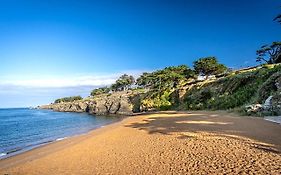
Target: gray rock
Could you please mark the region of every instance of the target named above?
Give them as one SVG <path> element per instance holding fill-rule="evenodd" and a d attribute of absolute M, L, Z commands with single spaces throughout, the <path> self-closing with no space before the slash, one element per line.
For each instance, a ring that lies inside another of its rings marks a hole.
<path fill-rule="evenodd" d="M 91 114 L 102 115 L 109 115 L 113 114 L 122 115 L 131 115 L 135 112 L 139 112 L 140 110 L 140 106 L 138 106 L 140 103 L 140 98 L 133 98 L 140 95 L 131 91 L 125 91 L 123 92 L 116 92 L 109 94 L 104 94 L 97 96 L 93 98 L 71 102 L 56 103 L 48 105 L 39 106 L 40 109 L 51 109 L 56 111 L 65 112 L 87 112 Z"/>
<path fill-rule="evenodd" d="M 265 101 L 264 105 L 263 103 L 263 108 L 266 110 L 270 110 L 272 107 L 272 100 L 273 96 L 269 96 Z"/>

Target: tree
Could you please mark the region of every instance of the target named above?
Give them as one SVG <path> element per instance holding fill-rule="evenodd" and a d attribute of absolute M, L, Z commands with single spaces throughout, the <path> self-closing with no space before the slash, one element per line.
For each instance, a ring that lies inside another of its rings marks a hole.
<path fill-rule="evenodd" d="M 109 93 L 110 92 L 110 88 L 106 87 L 100 87 L 102 88 L 97 88 L 93 90 L 92 89 L 91 96 L 93 96 L 98 95 L 106 93 Z"/>
<path fill-rule="evenodd" d="M 257 62 L 261 62 L 263 61 L 269 64 L 281 63 L 281 42 L 274 42 L 270 45 L 263 45 L 260 49 L 256 51 L 257 56 L 258 56 L 256 60 Z"/>
<path fill-rule="evenodd" d="M 182 65 L 178 66 L 174 66 L 166 67 L 163 71 L 163 72 L 166 76 L 164 77 L 164 81 L 169 84 L 171 88 L 175 88 L 179 85 L 180 81 L 195 77 L 194 76 L 194 72 L 189 68 L 185 65 Z"/>
<path fill-rule="evenodd" d="M 189 68 L 185 65 L 182 65 L 178 66 L 173 66 L 167 67 L 161 70 L 158 70 L 151 73 L 144 73 L 137 79 L 136 84 L 145 88 L 158 89 L 158 90 L 163 89 L 172 88 L 176 88 L 181 81 L 194 77 L 194 72 Z"/>
<path fill-rule="evenodd" d="M 70 97 L 66 97 L 58 99 L 56 99 L 54 103 L 71 102 L 76 101 L 78 100 L 80 100 L 84 99 L 80 96 L 72 96 Z"/>
<path fill-rule="evenodd" d="M 194 69 L 197 74 L 205 76 L 207 80 L 210 75 L 217 75 L 223 73 L 227 71 L 227 67 L 225 65 L 221 64 L 220 65 L 215 57 L 204 57 L 206 58 L 201 58 L 194 62 Z"/>
<path fill-rule="evenodd" d="M 133 85 L 135 81 L 134 77 L 130 75 L 130 76 L 126 74 L 123 75 L 116 80 L 115 84 L 112 84 L 111 89 L 115 91 L 122 90 L 128 90 L 131 86 L 132 85 Z"/>
<path fill-rule="evenodd" d="M 151 86 L 153 81 L 152 80 L 152 74 L 150 73 L 144 72 L 138 79 L 137 77 L 136 84 L 136 85 L 146 88 L 152 87 Z"/>

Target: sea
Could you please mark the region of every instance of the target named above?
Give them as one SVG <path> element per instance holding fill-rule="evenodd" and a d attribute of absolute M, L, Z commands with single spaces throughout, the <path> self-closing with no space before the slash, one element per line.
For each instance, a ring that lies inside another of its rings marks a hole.
<path fill-rule="evenodd" d="M 102 116 L 96 116 L 85 113 L 57 112 L 49 110 L 45 110 L 24 108 L 16 108 L 14 109 L 0 109 L 0 159 L 2 159 L 21 153 L 46 144 L 57 141 L 76 135 L 80 135 L 88 132 L 91 130 L 116 122 L 121 120 L 116 117 Z"/>

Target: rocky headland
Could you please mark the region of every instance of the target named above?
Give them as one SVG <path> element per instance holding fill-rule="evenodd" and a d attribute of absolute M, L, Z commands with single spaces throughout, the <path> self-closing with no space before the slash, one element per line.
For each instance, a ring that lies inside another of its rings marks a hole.
<path fill-rule="evenodd" d="M 53 104 L 39 106 L 38 108 L 41 109 L 50 109 L 55 111 L 64 112 L 86 112 L 91 114 L 100 115 L 131 115 L 136 112 L 140 112 L 141 111 L 140 104 L 140 93 L 129 90 L 128 91 L 116 92 L 107 94 L 103 94 L 93 97 L 86 98 L 82 100 L 79 100 L 71 102 L 51 103 Z"/>
<path fill-rule="evenodd" d="M 156 89 L 150 88 L 135 89 L 107 92 L 88 97 L 81 100 L 77 100 L 70 102 L 62 102 L 39 106 L 40 109 L 50 109 L 63 112 L 86 112 L 97 115 L 131 115 L 138 112 L 175 109 L 173 110 L 232 110 L 248 115 L 266 116 L 281 115 L 281 65 L 276 64 L 274 65 L 268 65 L 251 68 L 243 69 L 231 72 L 222 76 L 213 77 L 205 80 L 188 79 L 184 81 L 180 81 L 176 87 L 170 88 L 160 88 Z"/>

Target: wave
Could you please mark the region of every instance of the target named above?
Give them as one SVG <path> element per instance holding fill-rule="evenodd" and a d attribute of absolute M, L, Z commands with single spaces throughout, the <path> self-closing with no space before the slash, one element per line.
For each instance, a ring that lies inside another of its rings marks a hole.
<path fill-rule="evenodd" d="M 19 148 L 19 147 L 11 149 L 6 152 L 0 153 L 0 159 L 6 158 L 12 156 L 16 155 L 23 152 L 30 150 L 34 148 L 36 148 L 43 145 L 54 142 L 55 141 L 62 140 L 66 138 L 67 137 L 62 137 L 64 138 L 57 138 L 59 139 L 45 141 L 38 143 L 32 144 L 22 147 Z"/>
<path fill-rule="evenodd" d="M 6 153 L 0 153 L 0 157 L 6 156 L 8 154 Z"/>
<path fill-rule="evenodd" d="M 56 141 L 64 140 L 65 139 L 69 137 L 64 137 L 56 139 Z"/>

